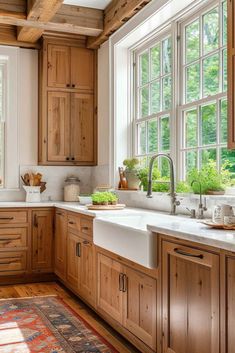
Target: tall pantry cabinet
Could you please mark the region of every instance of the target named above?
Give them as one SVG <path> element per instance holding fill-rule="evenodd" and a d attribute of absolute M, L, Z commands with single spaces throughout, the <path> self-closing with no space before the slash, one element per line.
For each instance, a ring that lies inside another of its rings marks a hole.
<path fill-rule="evenodd" d="M 96 51 L 85 48 L 85 41 L 70 39 L 65 40 L 48 37 L 44 37 L 40 54 L 40 99 L 39 110 L 40 114 L 39 123 L 39 164 L 44 165 L 96 165 L 96 126 L 97 122 L 96 93 Z"/>

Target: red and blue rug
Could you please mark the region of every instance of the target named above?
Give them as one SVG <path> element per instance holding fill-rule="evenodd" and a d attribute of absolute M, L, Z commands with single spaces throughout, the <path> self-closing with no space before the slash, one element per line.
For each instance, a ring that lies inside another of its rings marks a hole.
<path fill-rule="evenodd" d="M 119 353 L 115 349 L 86 322 L 60 299 L 56 297 L 48 296 L 50 297 L 39 297 L 23 299 L 0 300 L 0 353 Z"/>

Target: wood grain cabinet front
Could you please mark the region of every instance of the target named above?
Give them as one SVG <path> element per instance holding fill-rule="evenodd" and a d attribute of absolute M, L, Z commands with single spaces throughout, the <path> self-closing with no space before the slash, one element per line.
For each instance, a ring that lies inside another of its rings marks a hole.
<path fill-rule="evenodd" d="M 32 231 L 32 270 L 39 272 L 53 272 L 53 252 L 52 254 L 53 248 L 53 210 L 36 210 L 32 212 L 32 220 L 33 224 Z"/>
<path fill-rule="evenodd" d="M 56 210 L 55 215 L 55 236 L 54 257 L 54 271 L 58 277 L 62 279 L 62 280 L 66 280 L 66 270 L 67 248 L 67 213 L 61 210 Z"/>
<path fill-rule="evenodd" d="M 162 248 L 162 291 L 163 353 L 220 353 L 220 275 L 219 266 L 220 264 L 219 255 L 171 242 L 163 241 Z"/>

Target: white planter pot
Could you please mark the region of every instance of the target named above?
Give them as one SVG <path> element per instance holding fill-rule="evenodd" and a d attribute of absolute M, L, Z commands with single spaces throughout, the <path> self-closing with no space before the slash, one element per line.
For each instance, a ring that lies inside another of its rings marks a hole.
<path fill-rule="evenodd" d="M 23 186 L 23 187 L 26 192 L 26 202 L 36 203 L 41 201 L 40 186 Z"/>

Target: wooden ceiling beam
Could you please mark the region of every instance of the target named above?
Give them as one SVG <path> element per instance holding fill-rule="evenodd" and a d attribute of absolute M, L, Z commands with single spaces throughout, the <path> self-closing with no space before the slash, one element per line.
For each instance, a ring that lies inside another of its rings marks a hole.
<path fill-rule="evenodd" d="M 139 11 L 148 3 L 152 0 L 113 0 L 106 8 L 104 11 L 104 29 L 102 33 L 98 37 L 94 38 L 89 38 L 87 42 L 87 47 L 93 49 L 97 49 L 101 44 L 107 40 L 112 33 L 113 33 Z"/>
<path fill-rule="evenodd" d="M 27 16 L 27 20 L 38 22 L 45 23 L 51 20 L 62 4 L 64 0 L 28 0 Z M 18 33 L 17 38 L 20 41 L 27 41 L 33 43 L 37 41 L 41 36 L 43 32 L 43 28 L 38 28 L 25 26 L 18 29 Z"/>
<path fill-rule="evenodd" d="M 16 28 L 15 26 L 7 25 L 0 25 L 0 45 L 7 45 L 20 47 L 27 48 L 35 48 L 39 49 L 39 44 L 24 42 L 20 42 L 17 40 L 16 33 Z"/>

